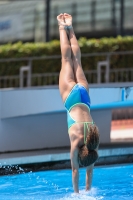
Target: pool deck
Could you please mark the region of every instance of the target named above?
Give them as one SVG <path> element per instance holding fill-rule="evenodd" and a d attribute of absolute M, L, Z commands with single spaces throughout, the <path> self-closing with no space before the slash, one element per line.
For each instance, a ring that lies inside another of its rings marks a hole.
<path fill-rule="evenodd" d="M 63 148 L 61 149 L 57 149 L 41 150 L 29 151 L 19 152 L 5 153 L 1 153 L 0 156 L 0 167 L 10 165 L 23 165 L 27 164 L 46 163 L 62 161 L 69 161 L 70 159 L 70 157 L 69 148 Z M 133 142 L 129 142 L 129 143 L 113 144 L 105 146 L 99 148 L 99 160 L 104 159 L 107 161 L 108 158 L 113 158 L 115 157 L 118 163 L 119 158 L 124 156 L 125 157 L 132 157 L 131 160 L 132 163 L 133 161 Z"/>

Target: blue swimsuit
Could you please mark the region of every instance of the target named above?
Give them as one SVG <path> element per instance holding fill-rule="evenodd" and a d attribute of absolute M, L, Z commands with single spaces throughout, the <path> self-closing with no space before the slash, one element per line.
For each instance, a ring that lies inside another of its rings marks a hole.
<path fill-rule="evenodd" d="M 78 122 L 73 119 L 70 114 L 71 109 L 75 106 L 79 104 L 79 105 L 83 104 L 82 105 L 88 106 L 87 107 L 89 110 L 90 112 L 90 98 L 88 92 L 86 88 L 80 84 L 76 84 L 72 89 L 69 94 L 67 98 L 66 99 L 64 104 L 67 110 L 67 114 L 68 130 L 73 124 L 78 123 L 83 123 L 84 125 L 84 141 L 85 139 L 86 129 L 88 129 L 88 124 L 93 124 L 93 120 L 92 122 Z"/>

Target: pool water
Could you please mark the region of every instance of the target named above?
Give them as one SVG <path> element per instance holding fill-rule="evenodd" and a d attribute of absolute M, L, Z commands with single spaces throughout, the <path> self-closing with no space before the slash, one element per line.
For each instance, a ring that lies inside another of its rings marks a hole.
<path fill-rule="evenodd" d="M 133 200 L 133 165 L 118 165 L 120 166 L 100 167 L 96 167 L 94 170 L 92 188 L 90 192 L 85 192 L 85 169 L 80 169 L 80 186 L 79 184 L 80 191 L 79 195 L 73 193 L 71 178 L 71 170 L 57 170 L 49 171 L 33 172 L 22 174 L 17 175 L 1 176 L 0 179 L 0 200 L 47 200 L 94 200 Z"/>

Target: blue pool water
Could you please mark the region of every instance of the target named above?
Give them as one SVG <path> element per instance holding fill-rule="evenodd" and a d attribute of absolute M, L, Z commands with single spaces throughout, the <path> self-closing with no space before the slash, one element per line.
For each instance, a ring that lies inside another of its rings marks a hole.
<path fill-rule="evenodd" d="M 85 192 L 85 169 L 80 169 L 80 194 L 78 195 L 74 194 L 71 181 L 71 170 L 63 170 L 45 171 L 32 173 L 32 172 L 24 174 L 5 176 L 0 176 L 0 200 L 59 200 L 71 200 L 69 199 L 76 200 L 133 200 L 133 165 L 118 165 L 120 166 L 102 167 L 98 167 L 94 169 L 94 172 L 92 188 L 90 192 Z"/>

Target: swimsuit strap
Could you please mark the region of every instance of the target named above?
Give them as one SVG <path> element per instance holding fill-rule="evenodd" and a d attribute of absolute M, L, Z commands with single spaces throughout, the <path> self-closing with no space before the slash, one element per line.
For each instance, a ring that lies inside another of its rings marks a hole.
<path fill-rule="evenodd" d="M 87 129 L 89 133 L 89 129 L 88 124 L 94 124 L 93 120 L 92 122 L 75 122 L 78 123 L 83 123 L 84 125 L 84 143 L 86 146 L 87 140 L 86 141 L 87 138 L 86 133 Z"/>
<path fill-rule="evenodd" d="M 84 125 L 84 143 L 86 146 L 87 140 L 87 138 L 86 133 L 88 129 L 88 133 L 89 133 L 89 129 L 90 130 L 88 126 L 88 124 L 93 124 L 94 126 L 94 121 L 90 122 L 84 122 L 80 121 L 82 122 L 76 122 L 75 120 L 75 124 L 78 123 L 83 123 Z"/>

